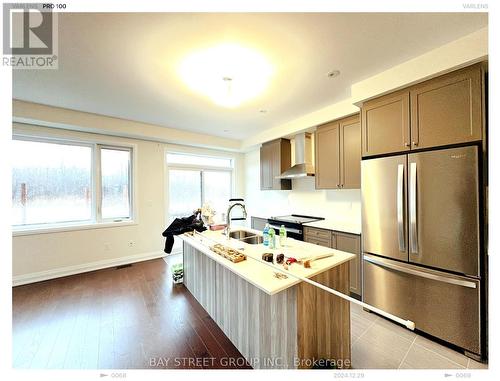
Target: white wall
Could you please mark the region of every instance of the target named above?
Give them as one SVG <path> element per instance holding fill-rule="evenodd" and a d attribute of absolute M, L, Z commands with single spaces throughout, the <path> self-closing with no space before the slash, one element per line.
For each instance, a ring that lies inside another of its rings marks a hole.
<path fill-rule="evenodd" d="M 233 157 L 235 161 L 234 180 L 234 195 L 242 195 L 244 191 L 243 182 L 243 155 L 241 154 L 174 145 L 167 145 L 163 143 L 117 137 L 23 124 L 14 124 L 14 132 L 31 135 L 59 137 L 69 139 L 103 140 L 117 144 L 126 143 L 136 144 L 136 198 L 137 214 L 136 225 L 126 226 L 17 236 L 13 236 L 12 246 L 13 274 L 14 285 L 106 267 L 163 256 L 164 239 L 161 234 L 165 228 L 167 218 L 166 214 L 168 198 L 165 192 L 168 186 L 165 174 L 165 152 L 171 150 Z M 128 241 L 134 241 L 134 245 L 129 248 Z"/>
<path fill-rule="evenodd" d="M 315 190 L 314 177 L 310 177 L 292 180 L 292 190 L 288 191 L 260 191 L 260 156 L 259 149 L 245 153 L 245 192 L 248 215 L 253 216 L 267 217 L 294 213 L 324 217 L 330 220 L 342 222 L 342 224 L 359 225 L 361 216 L 361 195 L 360 190 Z"/>

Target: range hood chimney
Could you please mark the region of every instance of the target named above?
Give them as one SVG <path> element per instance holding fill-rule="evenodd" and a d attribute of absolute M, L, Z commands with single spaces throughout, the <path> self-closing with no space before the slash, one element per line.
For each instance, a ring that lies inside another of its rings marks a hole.
<path fill-rule="evenodd" d="M 310 176 L 315 176 L 315 171 L 314 166 L 312 163 L 312 150 L 311 133 L 301 133 L 296 135 L 294 139 L 295 145 L 295 165 L 275 178 L 284 179 L 290 179 L 303 177 Z"/>

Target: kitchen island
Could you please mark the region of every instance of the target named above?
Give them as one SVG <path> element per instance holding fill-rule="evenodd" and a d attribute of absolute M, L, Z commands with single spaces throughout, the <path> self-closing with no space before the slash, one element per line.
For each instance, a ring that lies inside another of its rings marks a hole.
<path fill-rule="evenodd" d="M 325 359 L 335 363 L 338 368 L 350 368 L 350 302 L 292 276 L 292 274 L 307 278 L 347 294 L 349 290 L 349 261 L 354 258 L 352 254 L 287 238 L 285 248 L 272 250 L 275 254 L 283 253 L 288 257 L 303 258 L 331 254 L 332 256 L 312 262 L 309 269 L 295 262 L 285 271 L 281 265 L 274 264 L 275 268 L 261 261 L 262 253 L 272 251 L 260 244 L 252 245 L 233 239 L 227 240 L 221 232 L 207 231 L 201 234 L 185 234 L 179 237 L 183 239 L 184 284 L 247 360 L 253 368 L 310 368 L 321 363 Z M 235 264 L 209 248 L 217 243 L 232 247 L 244 253 L 248 259 Z M 288 278 L 276 277 L 277 272 L 286 274 Z"/>

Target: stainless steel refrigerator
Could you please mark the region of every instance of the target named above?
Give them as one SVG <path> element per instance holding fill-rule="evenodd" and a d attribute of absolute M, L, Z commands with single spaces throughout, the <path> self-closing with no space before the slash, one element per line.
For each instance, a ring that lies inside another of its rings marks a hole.
<path fill-rule="evenodd" d="M 481 354 L 480 279 L 480 208 L 478 147 L 470 146 L 362 160 L 362 226 L 363 248 L 363 301 L 403 318 L 414 321 L 417 329 L 460 347 L 475 357 Z"/>

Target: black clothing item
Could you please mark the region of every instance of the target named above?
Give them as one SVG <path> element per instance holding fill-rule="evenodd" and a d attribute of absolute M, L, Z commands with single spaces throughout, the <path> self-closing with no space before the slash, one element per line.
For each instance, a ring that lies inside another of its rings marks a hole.
<path fill-rule="evenodd" d="M 170 225 L 162 234 L 163 237 L 166 237 L 164 252 L 167 253 L 171 253 L 174 242 L 174 235 L 178 235 L 186 232 L 195 230 L 199 232 L 205 231 L 206 229 L 201 220 L 197 219 L 197 214 L 192 214 L 194 215 L 188 217 L 176 218 Z"/>

